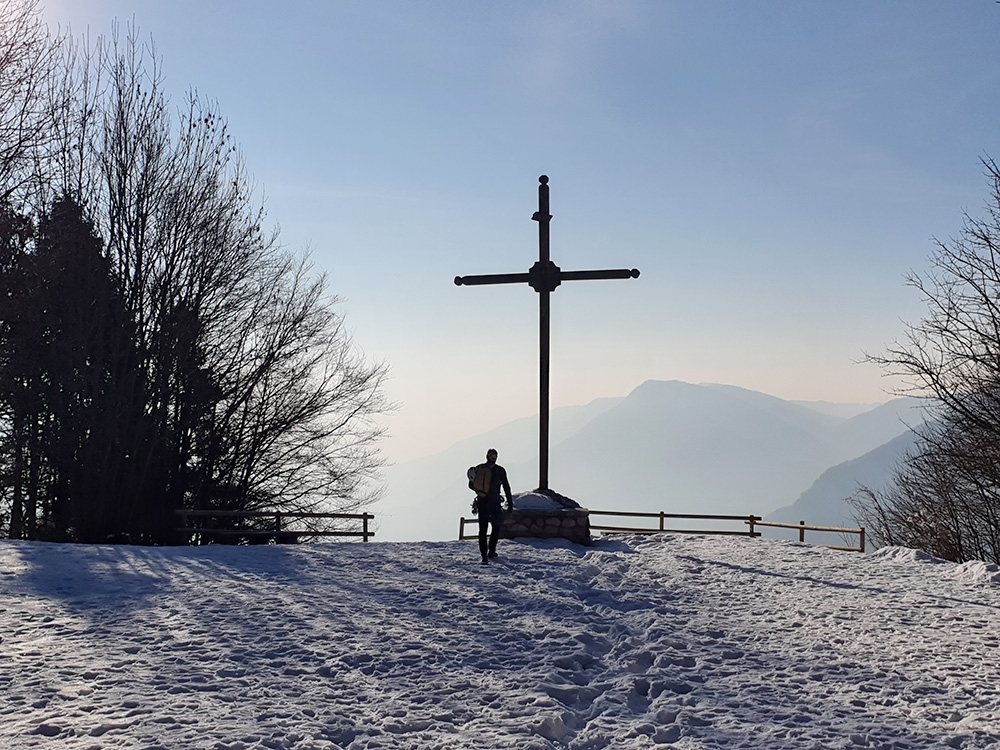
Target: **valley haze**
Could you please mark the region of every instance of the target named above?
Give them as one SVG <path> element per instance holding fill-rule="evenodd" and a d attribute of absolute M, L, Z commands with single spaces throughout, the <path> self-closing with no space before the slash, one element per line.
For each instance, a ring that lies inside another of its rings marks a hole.
<path fill-rule="evenodd" d="M 789 401 L 736 386 L 649 380 L 624 397 L 599 399 L 586 405 L 554 409 L 551 413 L 549 487 L 591 510 L 757 515 L 782 520 L 803 511 L 808 515 L 794 518 L 815 525 L 855 525 L 844 500 L 858 484 L 884 485 L 907 444 L 903 439 L 922 418 L 916 399 L 895 399 L 882 404 L 836 404 Z M 470 517 L 471 494 L 465 476 L 466 469 L 484 460 L 486 448 L 497 447 L 515 493 L 538 487 L 538 417 L 519 419 L 459 442 L 444 452 L 387 468 L 387 494 L 373 509 L 377 516 L 379 538 L 388 541 L 448 540 L 456 538 L 459 518 Z M 834 467 L 840 467 L 840 481 L 803 497 L 805 493 Z"/>

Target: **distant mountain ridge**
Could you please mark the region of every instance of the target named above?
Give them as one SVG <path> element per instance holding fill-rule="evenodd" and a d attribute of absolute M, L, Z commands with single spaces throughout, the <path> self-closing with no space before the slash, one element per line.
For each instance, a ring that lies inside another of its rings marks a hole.
<path fill-rule="evenodd" d="M 917 434 L 907 431 L 860 457 L 839 464 L 825 471 L 793 504 L 778 509 L 767 515 L 764 520 L 781 523 L 798 523 L 805 520 L 809 525 L 838 527 L 855 527 L 857 523 L 848 500 L 862 486 L 878 490 L 883 488 L 891 481 L 893 472 L 907 451 L 915 445 Z M 780 538 L 791 537 L 776 532 L 765 535 Z"/>
<path fill-rule="evenodd" d="M 790 402 L 819 412 L 841 418 L 847 419 L 872 410 L 882 405 L 882 402 L 872 403 L 838 403 L 822 401 L 807 401 L 795 400 Z"/>
<path fill-rule="evenodd" d="M 653 512 L 767 514 L 794 503 L 827 469 L 864 455 L 906 432 L 914 401 L 900 398 L 847 418 L 852 409 L 817 408 L 733 386 L 713 384 L 695 385 L 678 381 L 646 381 L 624 398 L 599 400 L 587 405 L 552 411 L 549 486 L 594 510 L 625 510 Z M 537 487 L 537 418 L 519 420 L 460 442 L 440 454 L 389 469 L 387 498 L 374 509 L 381 522 L 381 538 L 389 540 L 436 540 L 456 538 L 459 515 L 467 515 L 471 496 L 463 476 L 467 467 L 482 460 L 487 447 L 497 446 L 515 492 Z"/>

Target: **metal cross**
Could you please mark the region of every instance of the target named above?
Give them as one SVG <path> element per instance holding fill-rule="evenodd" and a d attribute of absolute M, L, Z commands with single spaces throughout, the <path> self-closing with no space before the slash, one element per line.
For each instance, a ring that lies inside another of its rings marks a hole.
<path fill-rule="evenodd" d="M 539 223 L 539 260 L 525 273 L 458 276 L 454 279 L 455 284 L 461 286 L 526 283 L 540 295 L 540 405 L 539 428 L 539 490 L 548 490 L 549 435 L 549 380 L 550 358 L 550 295 L 563 281 L 637 278 L 640 274 L 639 269 L 625 269 L 574 271 L 563 271 L 550 260 L 549 245 L 549 197 L 548 176 L 541 175 L 538 188 L 539 206 L 532 219 Z"/>

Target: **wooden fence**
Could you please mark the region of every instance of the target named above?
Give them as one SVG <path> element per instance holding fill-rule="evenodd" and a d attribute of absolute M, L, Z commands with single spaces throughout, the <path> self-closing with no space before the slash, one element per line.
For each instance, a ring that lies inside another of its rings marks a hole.
<path fill-rule="evenodd" d="M 590 527 L 591 531 L 613 534 L 629 533 L 636 534 L 675 533 L 687 534 L 744 536 L 759 537 L 760 533 L 754 531 L 752 525 L 749 530 L 744 528 L 730 529 L 686 529 L 666 528 L 666 519 L 678 519 L 717 522 L 740 522 L 747 524 L 760 522 L 760 517 L 743 515 L 681 514 L 614 511 L 600 511 L 590 510 L 589 515 L 592 522 Z M 622 526 L 594 525 L 593 520 L 594 516 L 608 516 L 656 519 L 659 527 L 641 526 Z M 476 538 L 477 533 L 466 535 L 465 530 L 466 524 L 476 524 L 478 519 L 462 517 L 460 521 L 459 532 L 459 540 Z"/>
<path fill-rule="evenodd" d="M 301 537 L 361 537 L 364 542 L 375 535 L 368 523 L 376 517 L 372 514 L 246 511 L 202 510 L 178 510 L 174 512 L 181 520 L 176 532 L 190 535 L 197 544 L 212 541 L 238 541 L 243 538 L 252 543 L 297 543 Z M 306 519 L 361 520 L 360 530 L 312 530 L 295 526 L 289 527 L 287 523 Z M 222 518 L 246 520 L 270 519 L 265 528 L 257 525 L 252 528 L 221 529 L 211 527 L 211 518 Z"/>
<path fill-rule="evenodd" d="M 478 518 L 469 518 L 461 517 L 460 520 L 458 541 L 469 539 L 474 539 L 478 537 L 478 530 L 472 534 L 468 535 L 465 534 L 465 528 L 466 524 L 478 524 Z"/>
<path fill-rule="evenodd" d="M 757 521 L 747 521 L 751 532 L 757 526 L 794 529 L 799 529 L 798 541 L 805 542 L 805 531 L 831 532 L 856 535 L 860 538 L 857 546 L 821 545 L 831 549 L 849 551 L 865 552 L 866 542 L 866 533 L 864 527 L 854 528 L 827 527 L 806 525 L 804 521 L 794 524 L 771 522 Z"/>
<path fill-rule="evenodd" d="M 753 524 L 760 522 L 760 517 L 749 515 L 684 514 L 613 511 L 592 511 L 590 513 L 591 520 L 595 516 L 606 516 L 655 519 L 659 522 L 655 529 L 648 526 L 613 526 L 591 523 L 590 530 L 613 534 L 620 533 L 645 534 L 670 533 L 708 535 L 748 536 L 755 537 L 761 534 L 754 531 Z M 749 529 L 722 529 L 718 528 L 702 529 L 667 528 L 666 523 L 668 519 L 679 520 L 708 521 L 712 523 L 725 522 L 740 522 L 749 525 Z"/>
<path fill-rule="evenodd" d="M 592 521 L 595 516 L 606 516 L 654 519 L 658 522 L 656 527 L 644 526 L 615 526 L 592 524 L 589 529 L 607 534 L 652 534 L 665 533 L 761 537 L 758 527 L 799 529 L 799 542 L 805 542 L 805 531 L 829 532 L 858 535 L 859 541 L 858 546 L 821 545 L 836 550 L 864 552 L 866 544 L 865 529 L 816 526 L 806 525 L 803 520 L 798 524 L 790 524 L 762 521 L 761 517 L 750 515 L 678 514 L 661 512 L 654 513 L 615 511 L 596 511 L 592 510 L 588 512 Z M 666 528 L 667 519 L 718 522 L 740 522 L 749 528 L 743 529 L 690 529 Z M 466 524 L 476 524 L 478 519 L 461 517 L 459 528 L 459 540 L 476 539 L 477 533 L 465 534 Z"/>

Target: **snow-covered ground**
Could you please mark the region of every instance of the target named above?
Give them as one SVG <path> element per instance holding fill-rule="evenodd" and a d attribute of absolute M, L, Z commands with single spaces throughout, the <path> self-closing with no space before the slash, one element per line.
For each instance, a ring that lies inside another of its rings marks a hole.
<path fill-rule="evenodd" d="M 644 748 L 983 748 L 1000 746 L 1000 575 L 994 566 L 942 563 L 910 550 L 891 549 L 867 556 L 761 539 L 668 536 L 601 542 L 590 548 L 543 542 L 503 542 L 499 563 L 481 567 L 474 542 L 181 548 L 89 547 L 0 541 L 0 748 Z"/>

